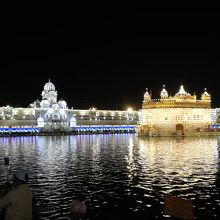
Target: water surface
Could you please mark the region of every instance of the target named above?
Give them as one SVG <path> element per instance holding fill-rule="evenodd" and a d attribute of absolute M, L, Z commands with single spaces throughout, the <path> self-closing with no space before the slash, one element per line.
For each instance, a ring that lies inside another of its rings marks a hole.
<path fill-rule="evenodd" d="M 164 195 L 168 193 L 193 201 L 195 219 L 216 219 L 220 217 L 220 177 L 219 170 L 220 158 L 219 154 L 220 148 L 220 137 L 202 138 L 148 138 L 138 137 L 134 134 L 101 134 L 95 135 L 55 136 L 11 137 L 0 137 L 0 183 L 4 182 L 8 176 L 9 180 L 13 173 L 20 167 L 27 167 L 30 171 L 30 184 L 37 202 L 41 219 L 57 219 L 68 216 L 70 203 L 76 192 L 83 191 L 87 196 L 88 214 L 87 219 L 117 219 L 119 213 L 127 219 L 170 219 L 170 216 L 164 214 Z M 5 156 L 10 157 L 10 167 L 8 172 L 3 160 Z"/>

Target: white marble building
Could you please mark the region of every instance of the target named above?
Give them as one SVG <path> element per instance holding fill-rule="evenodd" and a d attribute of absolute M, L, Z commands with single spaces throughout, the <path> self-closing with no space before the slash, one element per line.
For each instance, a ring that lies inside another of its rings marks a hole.
<path fill-rule="evenodd" d="M 29 129 L 36 128 L 42 132 L 71 132 L 78 129 L 79 130 L 98 131 L 96 130 L 118 131 L 120 128 L 120 126 L 124 126 L 122 130 L 125 130 L 127 125 L 128 126 L 132 125 L 136 126 L 139 120 L 137 111 L 133 111 L 107 110 L 99 110 L 95 108 L 91 108 L 87 110 L 79 109 L 68 108 L 66 101 L 62 99 L 58 100 L 57 92 L 53 83 L 49 80 L 44 86 L 41 94 L 42 100 L 37 100 L 30 104 L 28 108 L 16 108 L 12 106 L 6 106 L 0 107 L 0 132 L 8 130 L 8 128 L 15 130 L 22 129 L 26 127 L 31 128 Z"/>

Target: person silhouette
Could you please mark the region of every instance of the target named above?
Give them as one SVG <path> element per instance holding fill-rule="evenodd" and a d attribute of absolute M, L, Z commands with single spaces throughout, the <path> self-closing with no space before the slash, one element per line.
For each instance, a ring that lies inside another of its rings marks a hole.
<path fill-rule="evenodd" d="M 29 179 L 29 175 L 27 170 L 22 168 L 13 176 L 13 189 L 11 190 L 4 196 L 0 199 L 0 210 L 4 210 L 4 220 L 31 220 L 32 216 L 32 191 L 27 184 Z"/>
<path fill-rule="evenodd" d="M 86 198 L 84 194 L 82 193 L 77 194 L 76 196 L 72 201 L 70 205 L 71 215 L 71 220 L 80 220 L 84 218 L 87 212 L 87 207 L 85 203 L 85 198 Z"/>

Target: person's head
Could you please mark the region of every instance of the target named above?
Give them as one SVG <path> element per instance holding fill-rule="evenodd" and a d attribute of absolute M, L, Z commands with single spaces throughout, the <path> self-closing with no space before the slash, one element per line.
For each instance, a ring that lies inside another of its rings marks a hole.
<path fill-rule="evenodd" d="M 77 193 L 76 192 L 75 198 L 80 201 L 81 201 L 81 202 L 85 200 L 86 198 L 85 194 L 81 192 Z"/>
<path fill-rule="evenodd" d="M 75 199 L 73 199 L 70 205 L 71 219 L 80 219 L 84 217 L 87 211 L 87 207 L 85 203 L 84 204 L 85 196 L 85 195 L 80 193 L 76 195 Z"/>
<path fill-rule="evenodd" d="M 27 183 L 29 178 L 28 171 L 22 168 L 23 169 L 17 170 L 19 171 L 15 174 L 14 175 L 13 182 L 15 186 Z"/>

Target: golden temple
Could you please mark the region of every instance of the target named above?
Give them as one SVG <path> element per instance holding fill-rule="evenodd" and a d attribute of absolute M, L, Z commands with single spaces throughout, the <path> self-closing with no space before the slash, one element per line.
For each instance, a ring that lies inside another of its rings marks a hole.
<path fill-rule="evenodd" d="M 179 91 L 173 96 L 169 96 L 167 91 L 164 85 L 160 94 L 160 99 L 152 99 L 151 94 L 148 93 L 148 88 L 144 95 L 144 99 L 142 104 L 142 108 L 140 111 L 140 121 L 138 129 L 138 135 L 145 135 L 165 136 L 178 135 L 185 135 L 188 133 L 199 131 L 207 131 L 211 124 L 211 95 L 207 92 L 206 88 L 201 95 L 201 99 L 197 99 L 197 95 L 191 95 L 190 93 L 186 92 L 183 85 L 181 85 Z"/>

